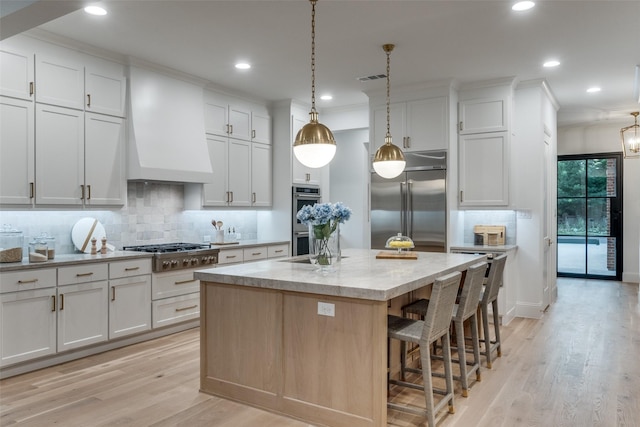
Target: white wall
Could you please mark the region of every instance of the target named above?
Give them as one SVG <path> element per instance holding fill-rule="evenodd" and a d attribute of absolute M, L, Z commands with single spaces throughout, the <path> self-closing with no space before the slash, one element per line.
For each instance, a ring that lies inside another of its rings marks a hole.
<path fill-rule="evenodd" d="M 624 159 L 623 164 L 623 254 L 622 278 L 623 282 L 640 283 L 640 185 L 640 158 Z M 615 152 L 620 152 L 622 148 L 620 140 L 620 129 L 633 123 L 631 115 L 626 119 L 614 120 L 564 128 L 559 129 L 558 142 L 558 155 L 579 154 L 589 154 Z"/>

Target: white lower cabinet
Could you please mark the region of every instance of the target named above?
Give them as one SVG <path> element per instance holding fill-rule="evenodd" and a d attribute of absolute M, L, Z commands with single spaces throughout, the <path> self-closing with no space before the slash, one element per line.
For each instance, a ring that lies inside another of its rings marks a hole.
<path fill-rule="evenodd" d="M 0 366 L 5 366 L 56 353 L 56 268 L 51 268 L 28 271 L 10 272 L 0 274 Z"/>
<path fill-rule="evenodd" d="M 112 339 L 146 331 L 151 329 L 151 259 L 138 259 L 109 262 L 109 290 L 108 301 L 109 323 L 109 338 Z"/>
<path fill-rule="evenodd" d="M 0 367 L 56 353 L 56 292 L 55 287 L 40 289 L 10 293 L 0 295 Z"/>
<path fill-rule="evenodd" d="M 200 281 L 193 278 L 195 269 L 186 269 L 173 272 L 157 273 L 153 273 L 152 290 L 152 316 L 153 328 L 157 328 L 168 325 L 188 320 L 199 318 L 200 312 L 199 290 L 200 286 Z"/>
<path fill-rule="evenodd" d="M 57 310 L 58 314 L 57 323 L 57 348 L 58 352 L 106 341 L 108 337 L 108 316 L 106 303 L 108 282 L 104 281 L 86 283 L 75 285 L 60 286 L 57 290 Z"/>

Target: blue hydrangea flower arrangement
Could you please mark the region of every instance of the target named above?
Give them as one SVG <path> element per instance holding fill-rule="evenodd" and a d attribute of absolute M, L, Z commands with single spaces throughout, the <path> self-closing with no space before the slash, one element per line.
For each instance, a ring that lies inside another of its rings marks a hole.
<path fill-rule="evenodd" d="M 303 206 L 297 213 L 296 217 L 302 224 L 311 226 L 310 230 L 313 234 L 310 238 L 310 251 L 315 253 L 317 256 L 316 260 L 319 265 L 331 265 L 333 257 L 340 255 L 332 253 L 329 242 L 330 236 L 338 229 L 338 224 L 346 222 L 351 217 L 352 210 L 339 202 L 334 204 L 328 203 L 323 203 Z M 311 241 L 315 242 L 315 247 L 311 247 Z"/>

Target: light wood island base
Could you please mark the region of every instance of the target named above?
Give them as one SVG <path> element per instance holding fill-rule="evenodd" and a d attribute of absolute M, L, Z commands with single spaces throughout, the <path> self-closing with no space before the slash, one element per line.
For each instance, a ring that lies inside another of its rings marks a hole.
<path fill-rule="evenodd" d="M 201 282 L 202 305 L 205 309 L 201 311 L 201 391 L 263 408 L 321 425 L 342 426 L 386 426 L 386 324 L 387 302 L 229 285 L 212 282 Z M 334 304 L 335 317 L 318 315 L 318 302 Z"/>

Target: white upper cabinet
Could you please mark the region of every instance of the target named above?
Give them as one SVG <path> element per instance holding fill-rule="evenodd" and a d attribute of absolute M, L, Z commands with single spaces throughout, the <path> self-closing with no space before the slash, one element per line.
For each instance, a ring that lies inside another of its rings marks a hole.
<path fill-rule="evenodd" d="M 34 102 L 0 96 L 0 116 L 2 123 L 0 127 L 0 204 L 31 204 L 34 196 L 35 174 Z"/>
<path fill-rule="evenodd" d="M 205 121 L 205 132 L 208 134 L 223 136 L 228 136 L 227 131 L 229 122 L 228 117 L 228 104 L 222 104 L 210 101 L 204 103 Z"/>
<path fill-rule="evenodd" d="M 230 139 L 228 149 L 228 189 L 229 193 L 228 206 L 251 206 L 251 143 L 247 141 Z"/>
<path fill-rule="evenodd" d="M 0 95 L 29 100 L 33 100 L 34 90 L 34 56 L 33 54 L 10 50 L 5 50 L 4 48 L 0 50 Z"/>
<path fill-rule="evenodd" d="M 84 110 L 84 67 L 81 63 L 68 59 L 50 57 L 38 54 L 36 57 L 36 102 L 81 110 Z"/>
<path fill-rule="evenodd" d="M 460 207 L 473 206 L 509 206 L 509 157 L 508 136 L 506 132 L 497 132 L 495 133 L 484 133 L 468 135 L 461 135 L 459 139 L 459 203 Z"/>
<path fill-rule="evenodd" d="M 271 119 L 269 115 L 265 113 L 252 112 L 251 119 L 252 132 L 251 137 L 252 142 L 259 143 L 267 144 L 271 144 Z"/>
<path fill-rule="evenodd" d="M 232 138 L 250 141 L 252 132 L 251 123 L 251 111 L 235 105 L 229 105 L 229 123 L 228 136 Z"/>
<path fill-rule="evenodd" d="M 124 205 L 126 198 L 126 189 L 124 152 L 125 132 L 124 119 L 99 114 L 85 113 L 85 162 L 84 166 L 85 176 L 84 182 L 85 186 L 85 205 Z"/>
<path fill-rule="evenodd" d="M 408 152 L 437 150 L 448 149 L 448 96 L 430 98 L 396 103 L 391 104 L 389 118 L 391 136 L 395 145 Z M 374 132 L 374 152 L 385 142 L 386 130 L 387 109 L 386 104 L 376 106 L 373 110 Z"/>
<path fill-rule="evenodd" d="M 84 194 L 84 113 L 80 111 L 41 104 L 36 105 L 36 177 L 36 204 L 53 204 L 82 205 Z"/>
<path fill-rule="evenodd" d="M 252 194 L 251 205 L 258 207 L 272 206 L 272 146 L 264 144 L 253 143 L 251 155 L 251 188 Z"/>
<path fill-rule="evenodd" d="M 118 64 L 101 64 L 99 65 L 88 65 L 85 70 L 85 110 L 89 112 L 97 113 L 121 117 L 125 117 L 126 85 L 126 79 L 123 75 L 123 68 Z"/>
<path fill-rule="evenodd" d="M 228 199 L 228 139 L 223 137 L 218 137 L 211 135 L 207 135 L 207 142 L 211 164 L 213 171 L 213 182 L 203 184 L 202 201 L 202 206 L 226 206 Z"/>
<path fill-rule="evenodd" d="M 459 106 L 459 135 L 491 132 L 508 131 L 508 104 L 507 99 L 500 97 L 495 98 L 487 98 L 473 99 L 460 101 Z"/>

